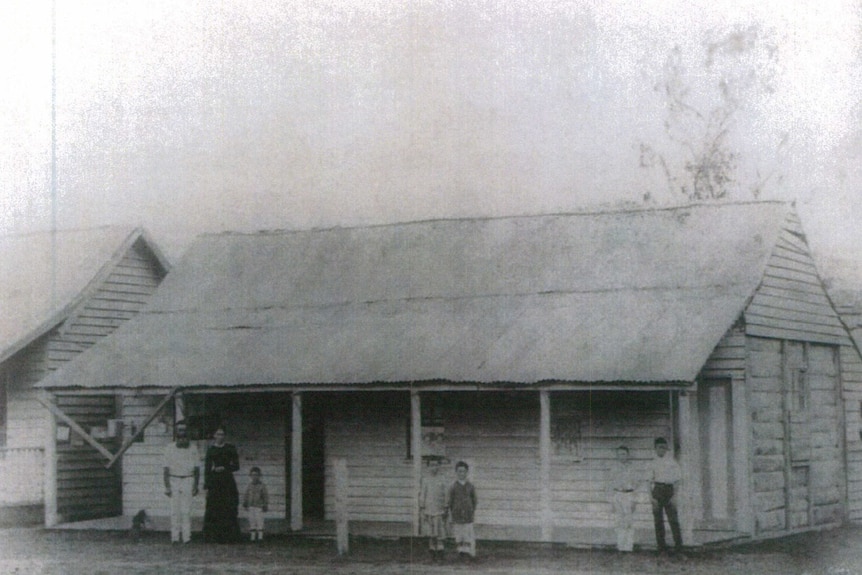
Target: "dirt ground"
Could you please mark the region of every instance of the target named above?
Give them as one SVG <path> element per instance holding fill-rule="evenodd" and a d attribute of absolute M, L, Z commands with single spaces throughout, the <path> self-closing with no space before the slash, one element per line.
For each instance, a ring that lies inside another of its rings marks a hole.
<path fill-rule="evenodd" d="M 744 545 L 694 549 L 678 557 L 657 556 L 649 551 L 621 554 L 607 550 L 582 550 L 563 547 L 479 541 L 479 556 L 475 563 L 461 564 L 451 552 L 443 564 L 431 562 L 420 542 L 407 539 L 392 540 L 352 539 L 349 555 L 338 557 L 333 540 L 273 536 L 258 544 L 212 545 L 196 540 L 185 546 L 171 546 L 165 533 L 146 533 L 137 541 L 124 532 L 84 531 L 48 531 L 38 528 L 0 528 L 0 574 L 111 574 L 134 575 L 177 574 L 221 574 L 370 575 L 470 573 L 542 575 L 556 573 L 587 575 L 687 574 L 694 575 L 862 575 L 862 525 Z"/>

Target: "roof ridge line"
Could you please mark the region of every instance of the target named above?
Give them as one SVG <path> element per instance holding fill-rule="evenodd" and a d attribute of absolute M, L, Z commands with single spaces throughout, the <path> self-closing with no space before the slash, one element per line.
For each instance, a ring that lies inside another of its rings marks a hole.
<path fill-rule="evenodd" d="M 638 207 L 624 207 L 601 209 L 586 209 L 582 211 L 570 211 L 488 216 L 463 216 L 443 217 L 382 223 L 338 225 L 304 228 L 278 228 L 249 231 L 227 230 L 200 233 L 198 237 L 249 236 L 272 235 L 284 235 L 296 233 L 320 232 L 379 228 L 428 224 L 440 222 L 463 222 L 494 221 L 581 216 L 616 215 L 658 212 L 666 212 L 696 208 L 719 208 L 733 206 L 756 205 L 779 205 L 792 206 L 792 202 L 781 200 L 743 200 L 745 201 L 700 202 L 662 206 Z"/>

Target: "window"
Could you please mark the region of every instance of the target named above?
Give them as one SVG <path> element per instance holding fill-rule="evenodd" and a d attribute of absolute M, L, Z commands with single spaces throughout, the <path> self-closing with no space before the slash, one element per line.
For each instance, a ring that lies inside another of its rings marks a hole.
<path fill-rule="evenodd" d="M 808 382 L 805 367 L 793 369 L 791 374 L 792 396 L 792 411 L 802 412 L 806 410 L 808 405 Z"/>
<path fill-rule="evenodd" d="M 589 420 L 593 404 L 593 394 L 579 392 L 551 392 L 550 397 L 550 425 L 551 455 L 554 460 L 565 462 L 579 462 L 584 458 L 583 432 L 585 423 Z"/>
<path fill-rule="evenodd" d="M 784 349 L 787 356 L 787 384 L 789 396 L 789 409 L 798 414 L 804 414 L 809 408 L 809 383 L 807 374 L 810 350 L 808 342 L 787 342 Z"/>
<path fill-rule="evenodd" d="M 221 413 L 221 405 L 217 398 L 208 397 L 204 395 L 196 395 L 188 394 L 183 397 L 181 410 L 187 427 L 189 440 L 205 440 L 210 439 L 215 431 L 222 422 Z"/>
<path fill-rule="evenodd" d="M 442 459 L 446 457 L 445 434 L 445 422 L 440 395 L 423 395 L 420 408 L 421 428 L 421 455 L 423 460 L 434 459 Z M 412 459 L 412 447 L 411 434 L 412 424 L 408 416 L 406 429 L 407 459 Z"/>
<path fill-rule="evenodd" d="M 576 412 L 568 410 L 564 407 L 555 410 L 552 403 L 551 420 L 551 437 L 554 457 L 562 459 L 577 460 L 581 459 L 580 447 L 581 443 L 581 416 Z"/>

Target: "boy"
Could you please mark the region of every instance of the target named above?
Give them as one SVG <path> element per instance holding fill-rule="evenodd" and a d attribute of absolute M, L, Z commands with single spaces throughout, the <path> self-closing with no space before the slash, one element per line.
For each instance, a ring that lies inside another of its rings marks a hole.
<path fill-rule="evenodd" d="M 447 503 L 448 514 L 452 522 L 452 528 L 459 556 L 462 560 L 476 558 L 476 548 L 474 526 L 474 517 L 477 501 L 475 488 L 467 479 L 469 467 L 465 461 L 459 461 L 456 465 L 456 474 L 457 480 L 453 483 L 448 492 Z"/>
<path fill-rule="evenodd" d="M 677 486 L 682 478 L 682 471 L 672 454 L 668 453 L 668 443 L 662 436 L 654 440 L 655 458 L 650 462 L 648 478 L 651 484 L 651 499 L 657 545 L 659 554 L 668 551 L 665 539 L 664 514 L 666 514 L 670 525 L 676 551 L 681 550 L 682 542 L 675 497 Z"/>
<path fill-rule="evenodd" d="M 636 505 L 636 490 L 639 482 L 629 455 L 628 446 L 622 445 L 616 449 L 617 459 L 609 469 L 608 482 L 608 487 L 610 491 L 610 498 L 615 514 L 615 526 L 618 551 L 633 552 L 634 542 L 634 527 L 633 518 Z"/>
<path fill-rule="evenodd" d="M 429 537 L 429 548 L 432 558 L 439 560 L 443 558 L 444 551 L 445 529 L 444 520 L 446 512 L 447 486 L 445 481 L 439 476 L 440 460 L 431 458 L 428 463 L 428 475 L 422 478 L 419 496 L 419 506 L 423 521 L 425 534 Z"/>
<path fill-rule="evenodd" d="M 268 508 L 268 493 L 266 487 L 261 480 L 261 471 L 259 467 L 255 466 L 250 469 L 251 482 L 247 487 L 243 501 L 243 508 L 249 511 L 250 535 L 250 541 L 262 541 L 264 528 L 264 514 Z"/>

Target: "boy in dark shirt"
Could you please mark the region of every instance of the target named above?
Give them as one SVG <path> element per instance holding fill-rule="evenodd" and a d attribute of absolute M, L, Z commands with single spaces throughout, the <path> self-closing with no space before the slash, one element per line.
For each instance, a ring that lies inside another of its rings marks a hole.
<path fill-rule="evenodd" d="M 452 529 L 459 555 L 461 559 L 476 558 L 476 545 L 474 527 L 474 517 L 477 501 L 475 488 L 467 479 L 469 468 L 466 462 L 460 461 L 455 465 L 457 480 L 453 483 L 448 492 L 447 503 L 448 513 L 452 523 Z"/>

